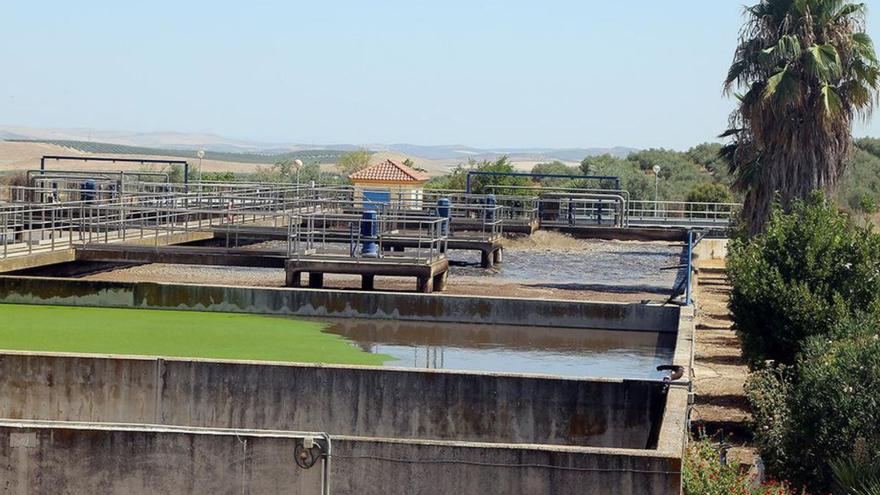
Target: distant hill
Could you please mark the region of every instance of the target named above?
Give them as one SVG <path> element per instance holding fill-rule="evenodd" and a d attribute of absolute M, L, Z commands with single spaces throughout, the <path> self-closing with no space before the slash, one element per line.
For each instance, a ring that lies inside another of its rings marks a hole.
<path fill-rule="evenodd" d="M 137 146 L 131 146 L 108 143 L 77 141 L 73 140 L 44 140 L 22 139 L 5 139 L 5 141 L 38 143 L 54 145 L 85 153 L 100 155 L 115 154 L 178 157 L 192 160 L 197 158 L 197 150 L 166 149 Z M 310 150 L 292 151 L 281 153 L 229 152 L 206 150 L 204 158 L 209 160 L 240 163 L 271 164 L 288 159 L 300 159 L 306 162 L 323 164 L 328 163 L 335 163 L 344 151 L 340 150 Z"/>
<path fill-rule="evenodd" d="M 490 149 L 478 148 L 458 145 L 427 146 L 406 144 L 393 144 L 387 146 L 387 150 L 434 160 L 460 159 L 465 160 L 471 158 L 479 160 L 486 159 L 493 159 L 506 154 L 516 161 L 540 161 L 544 160 L 581 161 L 584 157 L 610 154 L 616 157 L 623 158 L 638 150 L 634 148 L 621 147 L 603 148 L 512 148 Z M 375 148 L 382 148 L 378 144 Z"/>
<path fill-rule="evenodd" d="M 364 148 L 379 152 L 390 152 L 429 160 L 460 163 L 472 158 L 478 160 L 493 159 L 506 154 L 515 162 L 537 162 L 557 160 L 568 162 L 578 162 L 585 157 L 608 153 L 617 157 L 624 157 L 637 149 L 624 147 L 594 148 L 508 148 L 494 149 L 455 145 L 371 144 L 366 145 L 344 144 L 309 145 L 292 143 L 275 143 L 229 138 L 212 134 L 201 133 L 153 132 L 144 133 L 85 129 L 44 129 L 16 126 L 0 126 L 0 139 L 7 140 L 53 143 L 91 153 L 159 154 L 166 156 L 194 157 L 197 150 L 204 149 L 216 160 L 252 163 L 270 163 L 277 158 L 302 157 L 293 153 L 305 153 L 309 155 L 331 155 L 335 157 L 341 152 Z M 331 158 L 320 158 L 322 164 Z"/>

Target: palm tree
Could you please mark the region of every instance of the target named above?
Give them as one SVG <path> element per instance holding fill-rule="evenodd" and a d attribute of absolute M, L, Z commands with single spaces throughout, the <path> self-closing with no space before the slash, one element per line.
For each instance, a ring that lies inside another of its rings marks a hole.
<path fill-rule="evenodd" d="M 746 194 L 743 215 L 751 233 L 759 232 L 768 217 L 775 196 L 786 210 L 794 199 L 805 198 L 816 188 L 832 193 L 847 161 L 852 141 L 851 130 L 854 117 L 868 117 L 876 100 L 880 73 L 880 67 L 870 38 L 865 32 L 866 6 L 846 0 L 761 0 L 758 4 L 746 8 L 746 19 L 724 87 L 727 94 L 739 89 L 738 106 L 731 115 L 729 129 L 720 136 L 732 140 L 721 152 L 735 176 L 734 187 Z"/>

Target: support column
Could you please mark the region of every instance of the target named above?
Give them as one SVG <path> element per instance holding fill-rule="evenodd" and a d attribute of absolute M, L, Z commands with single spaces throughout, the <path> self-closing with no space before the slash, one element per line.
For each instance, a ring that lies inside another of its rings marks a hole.
<path fill-rule="evenodd" d="M 481 268 L 491 268 L 493 265 L 493 257 L 490 251 L 485 250 L 481 250 Z"/>
<path fill-rule="evenodd" d="M 438 274 L 433 277 L 433 291 L 442 292 L 446 287 L 448 271 L 443 271 L 442 273 Z"/>
<path fill-rule="evenodd" d="M 309 281 L 308 283 L 310 288 L 323 288 L 324 275 L 323 273 L 309 272 Z"/>
<path fill-rule="evenodd" d="M 432 277 L 428 276 L 421 276 L 417 278 L 417 292 L 424 293 L 431 293 L 433 289 L 433 283 Z"/>
<path fill-rule="evenodd" d="M 374 290 L 374 283 L 375 275 L 371 274 L 363 274 L 362 277 L 362 290 Z"/>
<path fill-rule="evenodd" d="M 504 248 L 500 247 L 493 251 L 492 256 L 493 260 L 493 264 L 498 264 L 502 262 L 503 256 L 503 249 Z"/>
<path fill-rule="evenodd" d="M 286 272 L 286 280 L 285 285 L 288 287 L 292 287 L 297 288 L 302 287 L 302 281 L 301 272 L 288 269 Z"/>

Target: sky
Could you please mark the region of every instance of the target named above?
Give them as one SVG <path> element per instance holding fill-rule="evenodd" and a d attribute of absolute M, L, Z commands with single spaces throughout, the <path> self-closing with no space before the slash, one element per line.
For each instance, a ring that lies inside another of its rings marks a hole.
<path fill-rule="evenodd" d="M 326 144 L 410 143 L 427 145 L 456 144 L 484 147 L 661 147 L 681 149 L 712 139 L 724 129 L 733 104 L 721 88 L 742 21 L 742 0 L 517 1 L 261 1 L 5 1 L 0 36 L 0 125 L 152 132 L 214 133 L 228 137 L 281 143 Z M 868 32 L 880 41 L 880 0 L 869 0 Z M 880 135 L 880 121 L 876 118 L 857 127 L 856 135 Z"/>

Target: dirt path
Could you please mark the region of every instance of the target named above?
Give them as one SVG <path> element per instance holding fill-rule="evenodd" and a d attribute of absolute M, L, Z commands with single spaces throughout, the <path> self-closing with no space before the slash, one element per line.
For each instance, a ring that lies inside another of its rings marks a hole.
<path fill-rule="evenodd" d="M 695 402 L 692 412 L 692 423 L 695 434 L 703 429 L 707 434 L 721 438 L 735 446 L 730 453 L 745 464 L 751 464 L 754 457 L 754 450 L 746 446 L 749 437 L 748 424 L 751 418 L 743 387 L 749 368 L 742 362 L 739 342 L 732 328 L 732 321 L 728 306 L 730 291 L 723 260 L 699 262 L 695 297 L 697 302 L 696 341 L 694 369 L 695 376 L 694 380 Z"/>

